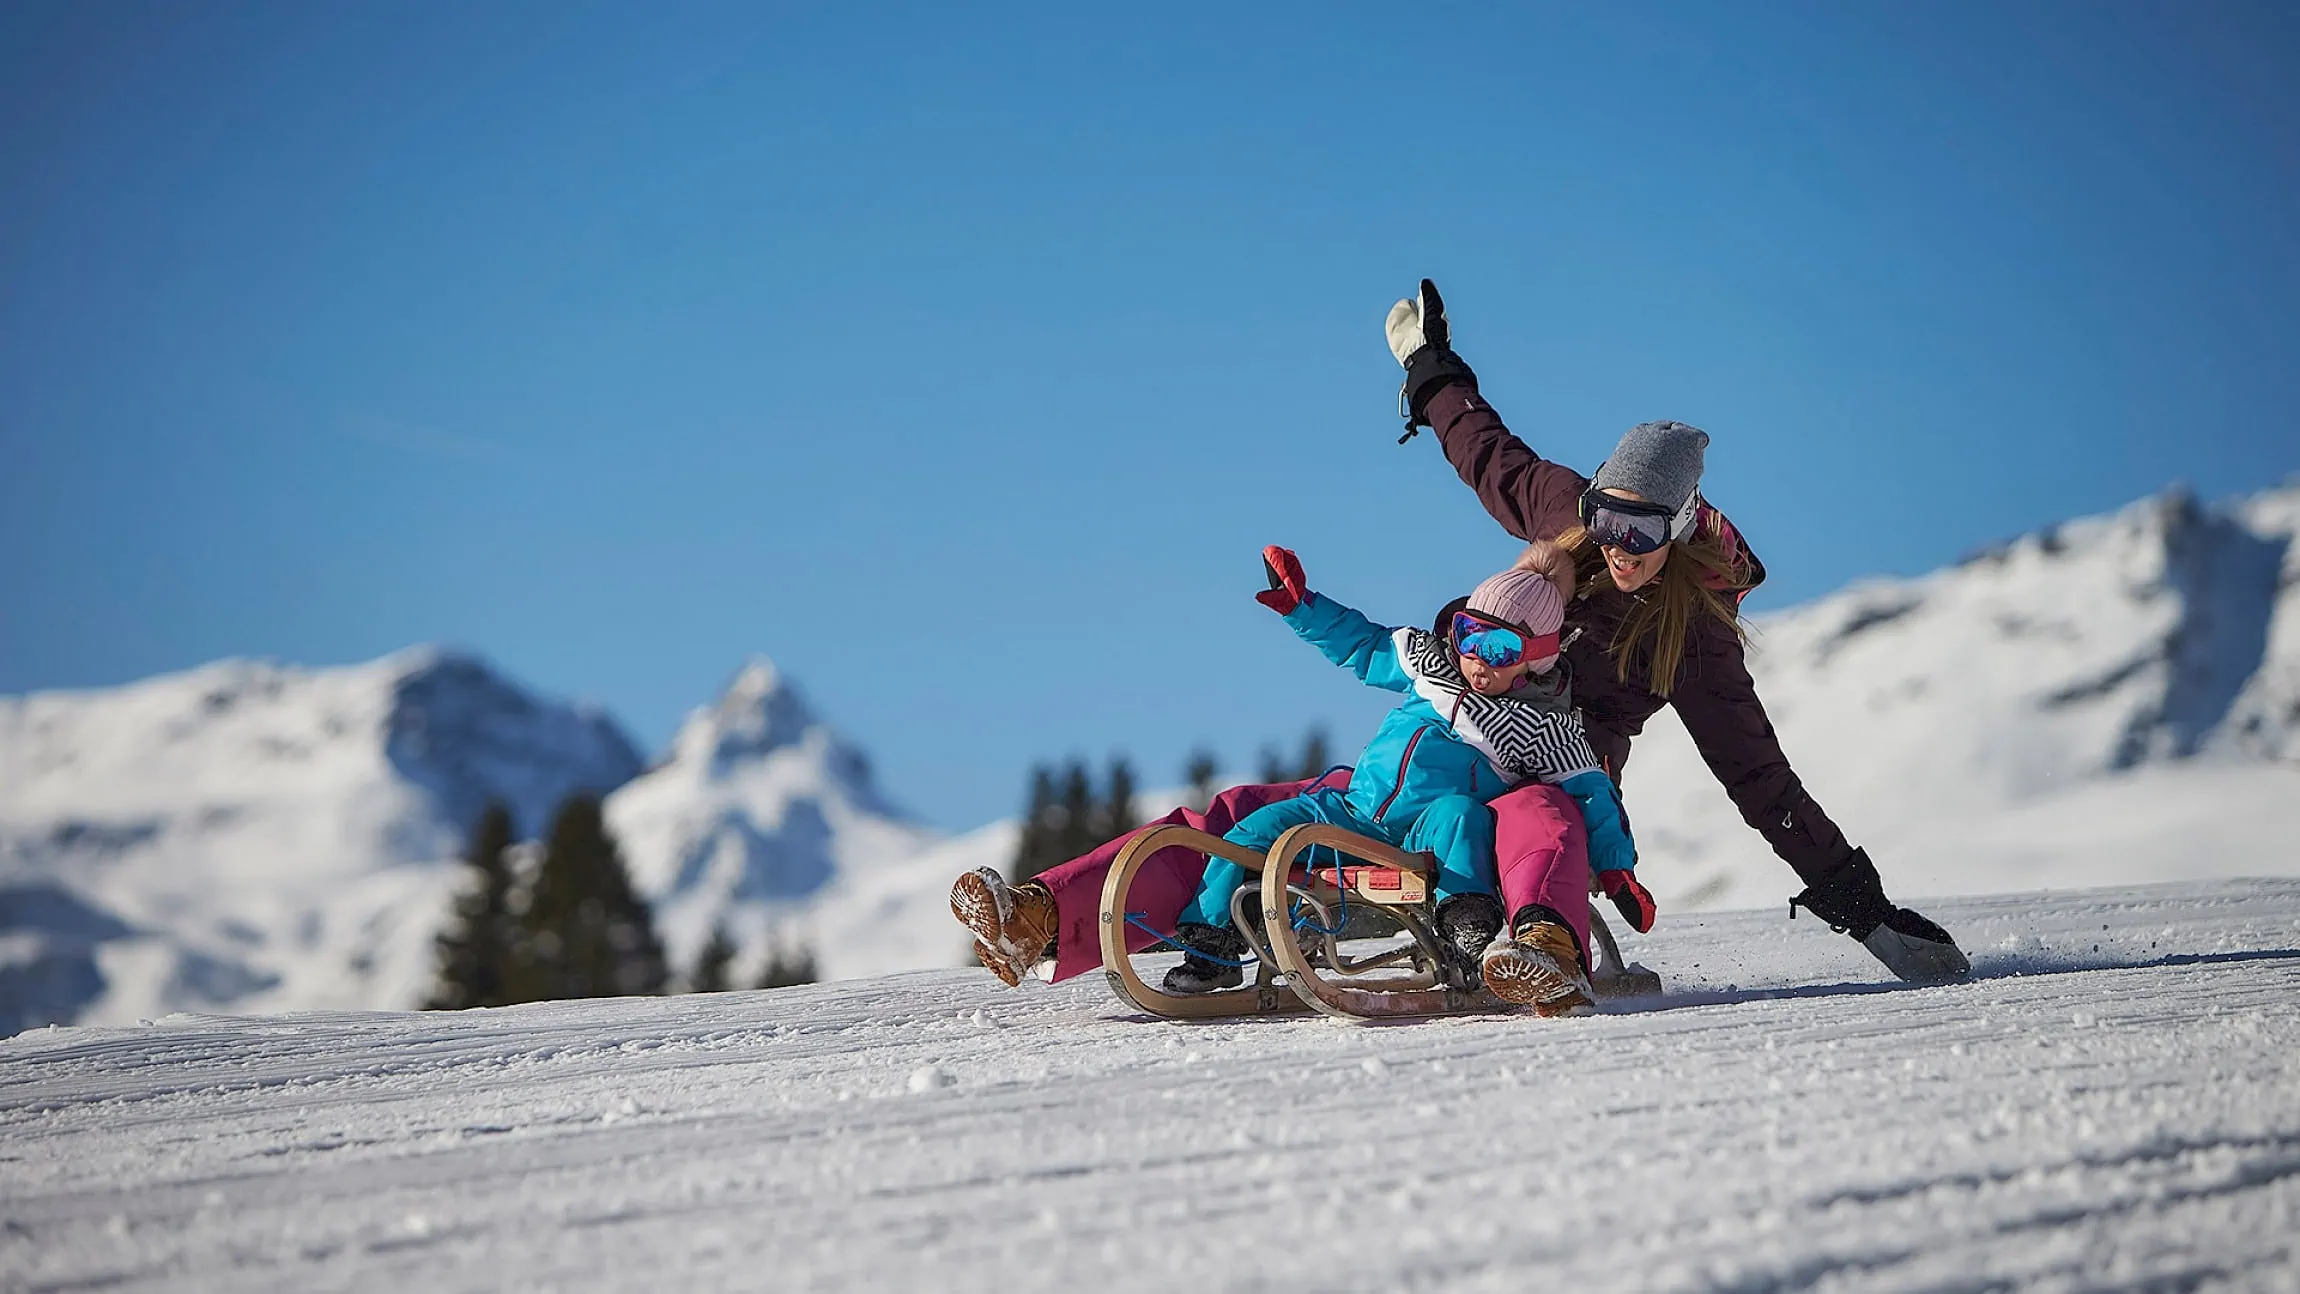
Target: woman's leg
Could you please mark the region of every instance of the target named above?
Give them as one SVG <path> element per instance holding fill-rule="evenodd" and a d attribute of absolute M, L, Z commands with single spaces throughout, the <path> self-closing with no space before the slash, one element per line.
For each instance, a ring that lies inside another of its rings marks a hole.
<path fill-rule="evenodd" d="M 1133 832 L 1043 873 L 1035 879 L 1052 893 L 1058 912 L 1055 982 L 1101 967 L 1099 916 L 1102 891 L 1111 863 Z M 1154 853 L 1137 873 L 1129 893 L 1129 906 L 1159 931 L 1172 931 L 1176 917 L 1197 892 L 1206 863 L 1204 855 L 1177 845 Z M 1345 769 L 1308 782 L 1234 787 L 1219 794 L 1204 812 L 1180 807 L 1156 821 L 1160 824 L 1183 824 L 1221 837 L 1258 808 L 1317 787 L 1347 788 L 1349 772 Z M 1155 941 L 1140 929 L 1128 930 L 1128 948 L 1137 952 Z"/>
<path fill-rule="evenodd" d="M 1490 802 L 1495 820 L 1495 862 L 1504 906 L 1513 926 L 1518 913 L 1536 904 L 1557 914 L 1574 934 L 1585 972 L 1589 965 L 1588 861 L 1586 831 L 1577 804 L 1559 788 L 1536 783 L 1510 792 Z"/>

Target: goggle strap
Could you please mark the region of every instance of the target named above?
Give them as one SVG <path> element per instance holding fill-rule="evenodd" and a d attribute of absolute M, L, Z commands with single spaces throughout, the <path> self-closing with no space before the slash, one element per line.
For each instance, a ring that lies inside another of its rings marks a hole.
<path fill-rule="evenodd" d="M 1694 489 L 1672 519 L 1670 533 L 1673 542 L 1691 538 L 1696 525 L 1701 498 L 1699 490 Z"/>

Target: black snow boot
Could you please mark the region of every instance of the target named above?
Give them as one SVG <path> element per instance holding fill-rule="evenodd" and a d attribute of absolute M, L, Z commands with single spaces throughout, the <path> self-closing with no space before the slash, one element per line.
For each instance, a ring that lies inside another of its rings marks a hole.
<path fill-rule="evenodd" d="M 1451 976 L 1459 986 L 1474 988 L 1482 984 L 1480 968 L 1482 955 L 1504 927 L 1504 915 L 1500 903 L 1488 894 L 1463 894 L 1446 899 L 1437 908 L 1434 920 L 1442 957 Z"/>
<path fill-rule="evenodd" d="M 1166 993 L 1181 995 L 1196 995 L 1239 986 L 1243 980 L 1241 962 L 1247 950 L 1244 939 L 1233 929 L 1196 923 L 1183 923 L 1176 928 L 1175 941 L 1189 950 L 1183 961 L 1168 971 L 1161 985 Z"/>
<path fill-rule="evenodd" d="M 1893 906 L 1883 893 L 1880 879 L 1865 850 L 1855 850 L 1849 859 L 1820 883 L 1809 887 L 1790 901 L 1792 919 L 1801 905 L 1839 931 L 1855 938 L 1900 979 L 1916 983 L 1946 982 L 1969 976 L 1971 964 L 1946 931 L 1914 910 Z"/>

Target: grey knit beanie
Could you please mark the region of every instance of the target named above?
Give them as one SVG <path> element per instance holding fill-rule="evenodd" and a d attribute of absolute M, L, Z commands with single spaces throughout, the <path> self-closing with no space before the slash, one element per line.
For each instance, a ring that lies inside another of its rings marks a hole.
<path fill-rule="evenodd" d="M 1704 465 L 1704 451 L 1710 436 L 1694 426 L 1674 421 L 1657 421 L 1638 424 L 1625 433 L 1611 456 L 1597 469 L 1592 488 L 1626 490 L 1674 510 L 1681 509 L 1698 488 Z"/>

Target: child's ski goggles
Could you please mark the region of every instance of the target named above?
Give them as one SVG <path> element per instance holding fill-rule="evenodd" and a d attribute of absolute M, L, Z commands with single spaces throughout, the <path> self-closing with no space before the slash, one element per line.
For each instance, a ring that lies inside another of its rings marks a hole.
<path fill-rule="evenodd" d="M 1537 660 L 1557 655 L 1561 636 L 1556 632 L 1531 636 L 1514 627 L 1486 619 L 1466 610 L 1454 615 L 1450 635 L 1453 646 L 1460 655 L 1474 657 L 1493 667 L 1505 668 L 1527 659 Z"/>
<path fill-rule="evenodd" d="M 1661 504 L 1621 499 L 1593 487 L 1582 493 L 1578 509 L 1583 526 L 1600 546 L 1617 547 L 1634 555 L 1650 554 L 1688 531 L 1698 504 L 1699 492 L 1689 495 L 1683 507 L 1674 510 Z"/>

